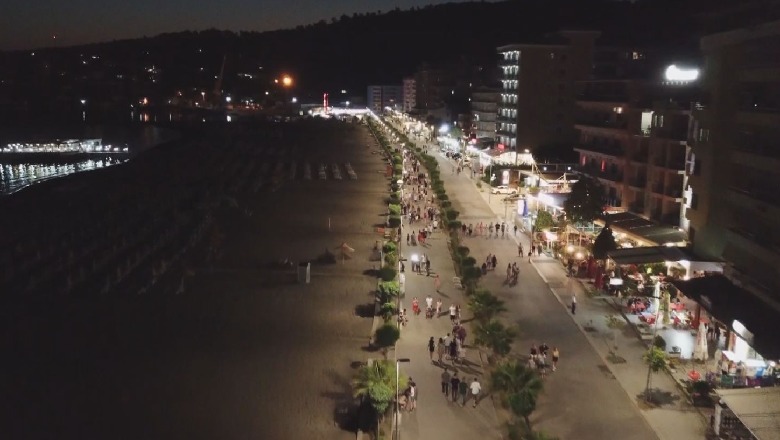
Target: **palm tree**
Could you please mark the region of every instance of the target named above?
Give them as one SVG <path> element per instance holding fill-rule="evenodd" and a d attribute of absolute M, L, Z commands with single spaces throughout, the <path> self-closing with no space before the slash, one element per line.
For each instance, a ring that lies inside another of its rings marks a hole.
<path fill-rule="evenodd" d="M 469 296 L 468 305 L 477 321 L 483 323 L 488 322 L 497 316 L 498 314 L 507 310 L 503 301 L 499 299 L 489 291 L 486 289 L 479 289 Z"/>
<path fill-rule="evenodd" d="M 505 326 L 500 322 L 494 319 L 488 322 L 481 322 L 474 328 L 475 336 L 475 343 L 480 346 L 485 347 L 491 350 L 493 356 L 489 356 L 489 361 L 496 357 L 501 357 L 506 355 L 510 352 L 512 343 L 516 335 L 514 330 Z"/>
<path fill-rule="evenodd" d="M 529 368 L 525 364 L 515 361 L 501 363 L 491 374 L 491 382 L 494 389 L 501 392 L 511 411 L 516 415 L 523 418 L 528 428 L 530 429 L 530 422 L 529 417 L 536 407 L 537 398 L 543 387 L 543 383 L 535 371 Z"/>
<path fill-rule="evenodd" d="M 362 366 L 358 371 L 352 382 L 354 396 L 363 398 L 368 400 L 375 411 L 380 420 L 385 413 L 395 397 L 396 387 L 396 366 L 395 362 L 386 360 L 382 361 L 375 361 L 371 364 Z M 398 389 L 406 389 L 408 378 L 401 374 L 398 380 Z"/>

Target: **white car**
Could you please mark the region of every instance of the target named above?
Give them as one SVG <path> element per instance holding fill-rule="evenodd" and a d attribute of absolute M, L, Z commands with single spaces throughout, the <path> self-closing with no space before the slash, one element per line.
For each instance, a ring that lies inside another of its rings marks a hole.
<path fill-rule="evenodd" d="M 493 195 L 494 194 L 516 194 L 518 193 L 517 189 L 504 185 L 500 185 L 502 186 L 493 187 L 491 191 Z"/>

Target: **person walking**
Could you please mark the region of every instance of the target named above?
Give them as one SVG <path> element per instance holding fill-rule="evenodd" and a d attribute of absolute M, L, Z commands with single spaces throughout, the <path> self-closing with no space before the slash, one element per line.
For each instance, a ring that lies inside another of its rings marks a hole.
<path fill-rule="evenodd" d="M 476 377 L 475 377 L 469 386 L 473 400 L 473 407 L 476 408 L 479 401 L 479 396 L 481 392 L 481 385 L 477 379 Z M 465 400 L 464 403 L 465 405 Z"/>
<path fill-rule="evenodd" d="M 518 256 L 523 258 L 524 254 L 523 246 L 520 242 L 518 245 Z"/>
<path fill-rule="evenodd" d="M 437 273 L 434 278 L 434 283 L 435 291 L 438 293 L 440 293 L 441 281 L 439 274 Z"/>
<path fill-rule="evenodd" d="M 416 408 L 417 398 L 417 390 L 416 383 L 410 379 L 409 387 L 408 391 L 409 397 L 408 401 L 409 405 L 409 412 L 413 412 Z"/>
<path fill-rule="evenodd" d="M 517 225 L 514 225 L 514 235 L 517 236 L 517 233 L 518 229 Z M 522 257 L 522 248 L 521 246 L 520 254 Z"/>
<path fill-rule="evenodd" d="M 446 399 L 449 395 L 449 389 L 451 378 L 451 376 L 446 367 L 445 367 L 441 375 L 441 390 L 445 397 Z"/>
<path fill-rule="evenodd" d="M 457 362 L 458 358 L 458 350 L 457 343 L 455 339 L 452 339 L 449 344 L 448 349 L 449 347 L 449 354 L 454 366 Z"/>
<path fill-rule="evenodd" d="M 443 302 L 442 301 L 440 297 L 436 302 L 436 307 L 435 311 L 437 319 L 440 315 Z"/>
<path fill-rule="evenodd" d="M 461 382 L 458 376 L 458 373 L 456 369 L 450 381 L 451 389 L 451 396 L 452 402 L 453 402 L 457 403 L 457 399 L 459 390 L 459 386 Z"/>
<path fill-rule="evenodd" d="M 458 392 L 462 401 L 461 406 L 465 406 L 467 398 L 469 386 L 466 380 L 462 380 L 459 384 Z"/>
<path fill-rule="evenodd" d="M 428 349 L 431 361 L 433 362 L 433 355 L 435 351 L 436 347 L 435 348 L 436 344 L 433 336 L 431 336 L 428 342 Z"/>
<path fill-rule="evenodd" d="M 425 299 L 427 311 L 431 311 L 433 307 L 433 299 L 431 295 L 427 295 Z"/>
<path fill-rule="evenodd" d="M 512 267 L 510 263 L 508 263 L 506 271 L 506 282 L 509 282 L 512 272 Z"/>
<path fill-rule="evenodd" d="M 558 362 L 560 357 L 560 355 L 559 351 L 557 347 L 553 347 L 552 354 L 552 371 L 556 371 Z"/>
<path fill-rule="evenodd" d="M 447 347 L 446 346 L 443 338 L 439 338 L 439 340 L 436 348 L 437 350 L 438 361 L 440 365 L 441 364 L 443 363 L 443 358 L 446 352 Z"/>
<path fill-rule="evenodd" d="M 457 312 L 455 304 L 452 304 L 449 308 L 449 312 L 450 318 L 452 323 L 454 323 L 456 319 L 456 312 Z"/>
<path fill-rule="evenodd" d="M 491 260 L 491 264 L 494 269 L 497 267 L 497 257 L 494 255 L 492 255 Z"/>
<path fill-rule="evenodd" d="M 576 314 L 576 309 L 577 303 L 576 294 L 572 294 L 571 301 L 571 312 L 573 315 Z"/>

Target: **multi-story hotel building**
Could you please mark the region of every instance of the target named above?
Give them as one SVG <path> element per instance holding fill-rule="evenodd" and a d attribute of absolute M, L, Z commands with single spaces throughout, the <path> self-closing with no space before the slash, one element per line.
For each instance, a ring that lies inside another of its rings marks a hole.
<path fill-rule="evenodd" d="M 494 89 L 485 87 L 476 89 L 471 92 L 471 132 L 472 138 L 478 139 L 483 138 L 489 138 L 494 139 L 496 135 L 496 115 L 501 92 L 499 89 Z"/>
<path fill-rule="evenodd" d="M 406 113 L 410 113 L 416 106 L 416 94 L 417 96 L 416 80 L 413 78 L 403 78 L 403 111 Z"/>
<path fill-rule="evenodd" d="M 367 95 L 367 107 L 376 113 L 381 113 L 386 106 L 396 110 L 400 110 L 403 103 L 403 86 L 387 85 L 374 85 L 368 86 Z"/>
<path fill-rule="evenodd" d="M 663 64 L 648 67 L 645 62 L 646 52 L 613 48 L 602 48 L 597 53 L 593 78 L 579 82 L 577 95 L 578 113 L 574 124 L 580 135 L 574 150 L 580 154 L 580 172 L 598 179 L 605 186 L 608 205 L 622 208 L 660 223 L 685 227 L 683 192 L 686 184 L 685 161 L 691 109 L 698 97 L 698 87 L 696 81 L 671 81 L 664 79 Z"/>
<path fill-rule="evenodd" d="M 512 44 L 497 48 L 502 87 L 496 115 L 497 127 L 496 141 L 507 149 L 534 149 L 542 145 L 570 142 L 576 136 L 572 128 L 574 111 L 574 81 L 587 78 L 591 67 L 594 42 L 600 33 L 589 31 L 564 31 L 549 37 L 542 44 Z"/>
<path fill-rule="evenodd" d="M 780 302 L 780 194 L 780 63 L 780 21 L 768 23 L 708 36 L 700 41 L 706 61 L 703 84 L 710 97 L 695 111 L 690 143 L 692 148 L 687 161 L 687 170 L 690 186 L 690 207 L 687 212 L 694 249 L 702 256 L 723 259 L 730 263 L 730 277 L 758 295 Z"/>

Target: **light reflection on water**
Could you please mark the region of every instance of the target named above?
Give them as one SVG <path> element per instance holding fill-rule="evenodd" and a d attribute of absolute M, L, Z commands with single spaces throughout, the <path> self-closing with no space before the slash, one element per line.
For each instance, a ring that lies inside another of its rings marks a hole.
<path fill-rule="evenodd" d="M 128 160 L 108 157 L 109 158 L 94 159 L 86 160 L 79 162 L 64 164 L 0 164 L 0 195 L 4 195 L 13 193 L 25 187 L 38 182 L 79 172 L 94 170 L 118 164 Z"/>

